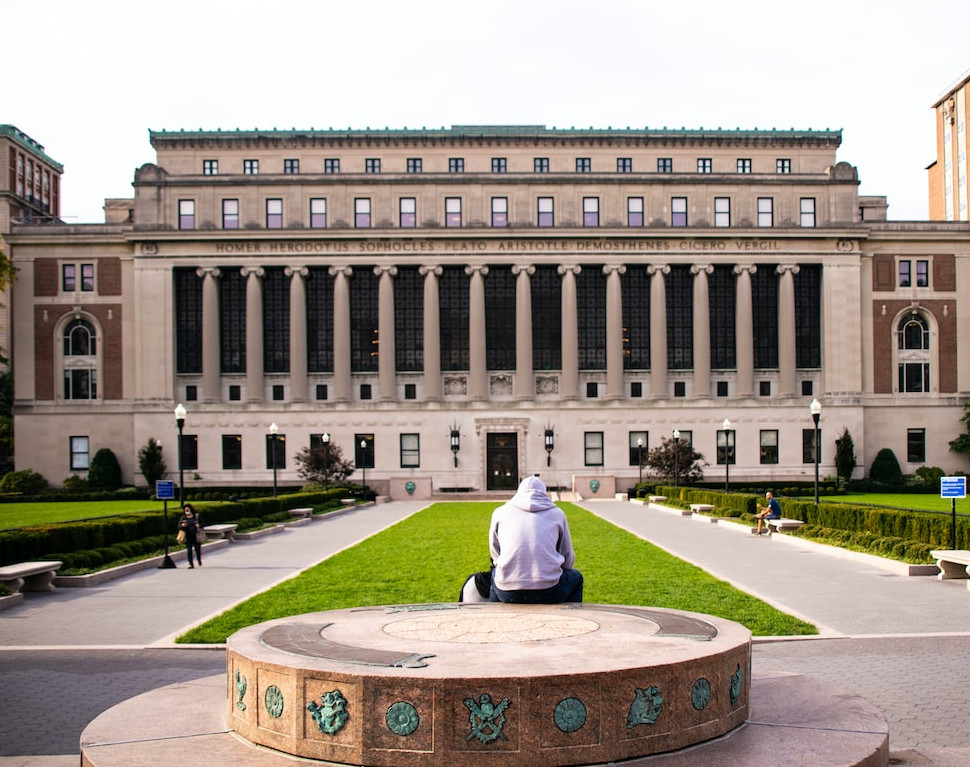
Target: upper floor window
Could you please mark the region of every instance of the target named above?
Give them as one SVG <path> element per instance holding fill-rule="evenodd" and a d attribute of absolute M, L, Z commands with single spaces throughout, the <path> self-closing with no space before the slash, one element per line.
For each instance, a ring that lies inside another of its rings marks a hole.
<path fill-rule="evenodd" d="M 917 260 L 916 265 L 916 287 L 929 287 L 929 281 L 928 260 Z"/>
<path fill-rule="evenodd" d="M 406 169 L 408 173 L 422 173 L 422 158 L 407 158 L 406 163 Z"/>
<path fill-rule="evenodd" d="M 179 229 L 184 230 L 190 230 L 195 228 L 195 200 L 178 200 L 179 220 Z"/>
<path fill-rule="evenodd" d="M 338 174 L 340 171 L 340 162 L 339 158 L 324 158 L 324 174 Z"/>
<path fill-rule="evenodd" d="M 658 158 L 657 163 L 657 173 L 672 173 L 672 158 Z"/>
<path fill-rule="evenodd" d="M 671 199 L 671 227 L 686 227 L 688 224 L 687 197 L 675 197 Z"/>
<path fill-rule="evenodd" d="M 737 161 L 737 173 L 742 174 L 747 174 L 751 173 L 752 163 L 751 159 L 747 158 L 738 158 Z"/>
<path fill-rule="evenodd" d="M 445 199 L 445 223 L 446 227 L 454 228 L 461 227 L 462 223 L 462 200 L 458 197 L 449 197 Z"/>
<path fill-rule="evenodd" d="M 224 199 L 222 202 L 222 228 L 234 230 L 239 228 L 239 203 L 238 199 Z"/>
<path fill-rule="evenodd" d="M 456 157 L 458 158 L 449 158 L 449 173 L 464 173 L 464 158 Z"/>
<path fill-rule="evenodd" d="M 626 157 L 617 158 L 617 165 L 616 169 L 618 173 L 628 173 L 632 172 L 632 158 Z"/>
<path fill-rule="evenodd" d="M 591 158 L 585 157 L 576 158 L 575 164 L 577 173 L 589 173 L 591 170 Z"/>
<path fill-rule="evenodd" d="M 930 391 L 930 336 L 928 322 L 918 313 L 911 313 L 900 320 L 897 332 L 898 388 L 901 393 L 918 393 Z"/>
<path fill-rule="evenodd" d="M 629 197 L 627 202 L 628 212 L 628 227 L 642 227 L 644 224 L 644 206 L 642 197 Z"/>
<path fill-rule="evenodd" d="M 599 227 L 599 197 L 583 197 L 583 227 Z"/>
<path fill-rule="evenodd" d="M 539 197 L 537 201 L 537 210 L 538 214 L 537 223 L 538 227 L 550 227 L 554 226 L 554 199 L 551 197 Z"/>
<path fill-rule="evenodd" d="M 800 198 L 800 227 L 816 227 L 816 202 L 815 198 Z"/>
<path fill-rule="evenodd" d="M 379 158 L 365 158 L 365 173 L 380 173 L 381 167 L 381 162 Z"/>
<path fill-rule="evenodd" d="M 899 277 L 898 282 L 899 287 L 912 287 L 911 261 L 907 260 L 900 260 L 898 263 L 898 273 Z"/>
<path fill-rule="evenodd" d="M 63 334 L 64 382 L 63 393 L 64 399 L 75 400 L 95 399 L 97 395 L 97 377 L 96 366 L 97 344 L 96 333 L 93 326 L 85 320 L 75 319 L 68 324 Z"/>
<path fill-rule="evenodd" d="M 259 167 L 259 163 L 258 159 L 243 159 L 243 173 L 247 175 L 254 175 L 258 174 Z"/>
<path fill-rule="evenodd" d="M 355 228 L 371 228 L 371 202 L 370 198 L 355 198 Z"/>
<path fill-rule="evenodd" d="M 202 162 L 204 175 L 218 175 L 218 160 L 213 160 L 203 160 Z"/>
<path fill-rule="evenodd" d="M 310 198 L 310 227 L 314 229 L 319 229 L 326 228 L 327 224 L 327 203 L 326 198 Z"/>
<path fill-rule="evenodd" d="M 715 227 L 731 227 L 731 200 L 727 197 L 715 197 L 714 202 L 714 223 Z"/>
<path fill-rule="evenodd" d="M 68 292 L 72 292 L 76 290 L 77 280 L 77 270 L 75 264 L 62 264 L 62 291 Z"/>
<path fill-rule="evenodd" d="M 266 199 L 266 228 L 271 229 L 280 229 L 283 225 L 283 204 L 282 199 L 276 198 Z"/>
<path fill-rule="evenodd" d="M 503 173 L 507 172 L 507 158 L 501 157 L 495 157 L 491 159 L 491 169 L 493 173 Z"/>
<path fill-rule="evenodd" d="M 81 264 L 81 292 L 94 292 L 94 264 L 89 263 L 87 264 Z"/>
<path fill-rule="evenodd" d="M 402 228 L 416 228 L 416 198 L 410 197 L 402 197 L 399 201 L 399 226 Z"/>
<path fill-rule="evenodd" d="M 534 158 L 534 172 L 539 173 L 544 173 L 549 171 L 549 159 L 537 157 L 538 158 Z"/>
<path fill-rule="evenodd" d="M 491 226 L 500 228 L 508 226 L 508 199 L 505 197 L 493 197 L 491 200 Z"/>
<path fill-rule="evenodd" d="M 712 173 L 712 158 L 698 158 L 697 163 L 697 173 Z"/>
<path fill-rule="evenodd" d="M 767 197 L 759 197 L 757 202 L 758 208 L 758 216 L 757 223 L 758 227 L 773 227 L 773 198 Z"/>
<path fill-rule="evenodd" d="M 781 174 L 791 174 L 791 159 L 776 159 L 776 173 Z"/>
<path fill-rule="evenodd" d="M 283 170 L 284 174 L 299 174 L 299 159 L 284 159 L 283 164 Z"/>

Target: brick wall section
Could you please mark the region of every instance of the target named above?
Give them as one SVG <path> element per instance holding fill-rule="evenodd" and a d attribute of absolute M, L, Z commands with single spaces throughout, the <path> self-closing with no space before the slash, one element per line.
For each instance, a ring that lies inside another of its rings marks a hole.
<path fill-rule="evenodd" d="M 873 387 L 875 393 L 892 393 L 894 380 L 898 370 L 892 365 L 892 349 L 897 340 L 892 318 L 913 304 L 908 300 L 873 301 Z M 956 307 L 953 301 L 937 300 L 924 300 L 918 305 L 934 317 L 939 329 L 937 357 L 939 361 L 931 375 L 936 374 L 940 393 L 955 393 L 957 385 L 956 364 L 957 347 L 956 338 Z M 944 305 L 948 310 L 944 314 Z"/>
<path fill-rule="evenodd" d="M 34 305 L 35 388 L 35 400 L 54 400 L 54 348 L 53 330 L 57 318 L 65 307 L 50 305 Z M 46 322 L 43 315 L 46 310 L 47 316 Z"/>
<path fill-rule="evenodd" d="M 874 292 L 885 291 L 891 291 L 895 289 L 896 278 L 895 271 L 895 257 L 891 254 L 876 254 L 873 259 L 873 283 L 872 288 Z"/>
<path fill-rule="evenodd" d="M 54 259 L 37 259 L 34 263 L 34 295 L 38 297 L 56 296 L 59 291 L 59 279 L 58 260 Z"/>
<path fill-rule="evenodd" d="M 97 290 L 99 295 L 104 296 L 120 296 L 122 291 L 121 279 L 121 263 L 120 259 L 114 258 L 101 258 L 97 260 Z"/>
<path fill-rule="evenodd" d="M 122 333 L 122 304 L 99 304 L 80 307 L 84 311 L 94 317 L 101 329 L 99 356 L 101 360 L 101 378 L 98 385 L 100 398 L 104 400 L 115 400 L 123 398 L 122 373 L 123 354 Z M 61 305 L 38 306 L 34 308 L 35 344 L 35 399 L 52 401 L 60 392 L 61 381 L 55 381 L 55 355 L 60 353 L 61 338 L 55 339 L 53 330 L 63 316 L 65 307 Z M 47 321 L 43 317 L 45 309 L 48 314 Z"/>
<path fill-rule="evenodd" d="M 955 258 L 953 254 L 945 254 L 943 255 L 937 255 L 932 257 L 932 285 L 935 290 L 942 291 L 956 291 Z"/>

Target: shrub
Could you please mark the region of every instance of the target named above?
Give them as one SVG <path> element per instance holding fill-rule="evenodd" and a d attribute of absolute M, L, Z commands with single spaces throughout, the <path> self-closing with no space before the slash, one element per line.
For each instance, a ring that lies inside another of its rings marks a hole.
<path fill-rule="evenodd" d="M 75 475 L 71 475 L 63 481 L 62 485 L 64 492 L 83 492 L 88 489 L 89 485 L 88 481 L 84 478 Z"/>
<path fill-rule="evenodd" d="M 874 481 L 884 483 L 891 486 L 897 486 L 903 484 L 903 475 L 898 461 L 893 451 L 889 448 L 883 448 L 878 452 L 870 470 L 870 478 Z"/>
<path fill-rule="evenodd" d="M 34 495 L 43 492 L 49 485 L 48 481 L 40 474 L 30 468 L 5 474 L 0 481 L 0 493 Z"/>
<path fill-rule="evenodd" d="M 92 458 L 88 472 L 88 483 L 92 488 L 105 489 L 115 489 L 121 486 L 121 468 L 115 455 L 109 448 L 102 448 L 97 451 Z"/>

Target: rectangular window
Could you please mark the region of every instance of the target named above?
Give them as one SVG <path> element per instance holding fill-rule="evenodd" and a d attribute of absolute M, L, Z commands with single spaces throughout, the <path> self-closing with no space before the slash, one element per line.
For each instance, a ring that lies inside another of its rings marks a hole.
<path fill-rule="evenodd" d="M 422 158 L 407 158 L 406 163 L 406 167 L 407 173 L 422 173 Z"/>
<path fill-rule="evenodd" d="M 913 393 L 930 392 L 929 363 L 909 362 L 898 364 L 898 384 L 900 392 Z"/>
<path fill-rule="evenodd" d="M 534 158 L 534 173 L 544 173 L 549 172 L 549 158 L 538 158 Z"/>
<path fill-rule="evenodd" d="M 198 387 L 195 385 L 186 385 L 185 390 L 185 401 L 198 401 Z"/>
<path fill-rule="evenodd" d="M 371 384 L 361 384 L 359 389 L 360 395 L 360 400 L 372 400 L 372 388 Z"/>
<path fill-rule="evenodd" d="M 90 446 L 89 437 L 85 436 L 72 436 L 70 439 L 70 470 L 75 471 L 84 471 L 89 468 L 90 460 Z"/>
<path fill-rule="evenodd" d="M 627 202 L 628 212 L 628 227 L 642 227 L 644 224 L 644 206 L 642 197 L 629 197 Z"/>
<path fill-rule="evenodd" d="M 266 229 L 281 229 L 283 225 L 283 208 L 282 199 L 276 198 L 266 199 Z"/>
<path fill-rule="evenodd" d="M 731 202 L 730 198 L 724 197 L 716 197 L 714 200 L 714 221 L 715 227 L 731 227 Z"/>
<path fill-rule="evenodd" d="M 218 160 L 203 160 L 203 175 L 218 175 Z"/>
<path fill-rule="evenodd" d="M 282 433 L 265 435 L 266 460 L 266 464 L 265 468 L 271 470 L 275 468 L 278 471 L 286 468 L 286 436 Z"/>
<path fill-rule="evenodd" d="M 355 434 L 354 439 L 355 465 L 357 469 L 370 468 L 374 468 L 375 464 L 374 460 L 375 454 L 375 443 L 373 434 Z"/>
<path fill-rule="evenodd" d="M 632 173 L 632 158 L 626 157 L 617 158 L 616 169 L 618 173 Z"/>
<path fill-rule="evenodd" d="M 299 174 L 299 159 L 284 159 L 283 164 L 283 170 L 284 174 Z"/>
<path fill-rule="evenodd" d="M 340 171 L 340 162 L 339 158 L 324 158 L 324 174 L 338 174 Z"/>
<path fill-rule="evenodd" d="M 604 465 L 603 432 L 584 432 L 584 461 L 586 466 L 600 466 Z"/>
<path fill-rule="evenodd" d="M 179 229 L 184 230 L 191 230 L 195 228 L 195 204 L 194 200 L 178 200 L 179 222 Z"/>
<path fill-rule="evenodd" d="M 674 397 L 679 398 L 686 397 L 686 382 L 682 381 L 674 381 Z"/>
<path fill-rule="evenodd" d="M 776 174 L 791 174 L 791 159 L 776 159 Z"/>
<path fill-rule="evenodd" d="M 771 382 L 763 380 L 759 382 L 759 396 L 766 397 L 771 397 Z"/>
<path fill-rule="evenodd" d="M 381 167 L 381 162 L 379 158 L 365 158 L 365 173 L 380 173 Z"/>
<path fill-rule="evenodd" d="M 916 287 L 929 287 L 928 268 L 928 261 L 924 260 L 917 260 L 916 265 Z"/>
<path fill-rule="evenodd" d="M 641 398 L 643 395 L 643 391 L 642 382 L 631 382 L 630 394 L 631 398 Z"/>
<path fill-rule="evenodd" d="M 507 173 L 507 158 L 501 157 L 496 157 L 491 159 L 491 169 L 493 173 Z"/>
<path fill-rule="evenodd" d="M 583 197 L 583 227 L 599 227 L 599 197 Z"/>
<path fill-rule="evenodd" d="M 550 227 L 554 226 L 554 199 L 551 197 L 539 197 L 537 201 L 538 214 L 537 225 L 540 227 Z"/>
<path fill-rule="evenodd" d="M 586 382 L 586 398 L 597 398 L 599 393 L 598 383 L 594 382 Z"/>
<path fill-rule="evenodd" d="M 575 165 L 577 173 L 589 173 L 591 170 L 591 158 L 585 157 L 576 158 Z"/>
<path fill-rule="evenodd" d="M 258 174 L 259 163 L 258 159 L 243 159 L 243 173 L 246 175 L 254 175 Z"/>
<path fill-rule="evenodd" d="M 81 264 L 81 290 L 85 292 L 93 292 L 95 287 L 94 282 L 94 264 Z"/>
<path fill-rule="evenodd" d="M 648 431 L 631 431 L 629 434 L 629 465 L 634 466 L 642 466 L 649 452 L 648 439 Z"/>
<path fill-rule="evenodd" d="M 712 158 L 698 158 L 697 163 L 697 173 L 703 173 L 708 174 L 712 173 Z"/>
<path fill-rule="evenodd" d="M 181 439 L 182 469 L 194 471 L 199 469 L 198 454 L 198 436 L 193 434 L 182 434 Z M 176 452 L 179 449 L 177 445 Z"/>
<path fill-rule="evenodd" d="M 760 430 L 760 464 L 776 464 L 779 462 L 778 441 L 778 430 Z"/>
<path fill-rule="evenodd" d="M 506 197 L 493 197 L 491 200 L 491 223 L 492 227 L 503 228 L 508 226 L 508 201 Z"/>
<path fill-rule="evenodd" d="M 62 264 L 62 290 L 66 292 L 72 292 L 76 290 L 76 264 Z"/>
<path fill-rule="evenodd" d="M 687 197 L 675 197 L 671 199 L 671 227 L 686 227 L 688 222 L 687 211 Z"/>
<path fill-rule="evenodd" d="M 327 227 L 327 202 L 326 198 L 310 198 L 310 228 L 315 229 L 322 229 Z"/>
<path fill-rule="evenodd" d="M 899 277 L 898 282 L 899 287 L 912 287 L 911 261 L 907 260 L 900 260 L 898 263 L 898 273 Z"/>
<path fill-rule="evenodd" d="M 241 401 L 241 386 L 237 384 L 233 384 L 228 386 L 228 397 L 230 401 Z"/>
<path fill-rule="evenodd" d="M 420 468 L 420 435 L 413 433 L 400 434 L 400 464 L 401 468 Z"/>
<path fill-rule="evenodd" d="M 242 451 L 241 447 L 242 439 L 241 435 L 222 435 L 222 466 L 223 470 L 240 470 L 242 467 Z"/>
<path fill-rule="evenodd" d="M 280 384 L 274 384 L 272 387 L 272 401 L 283 401 L 285 397 L 285 389 L 284 385 Z"/>
<path fill-rule="evenodd" d="M 801 383 L 801 394 L 804 396 L 812 396 L 814 388 L 813 381 L 811 380 L 803 380 Z"/>
<path fill-rule="evenodd" d="M 464 158 L 449 158 L 449 173 L 464 173 Z"/>
<path fill-rule="evenodd" d="M 449 197 L 445 199 L 445 226 L 448 228 L 460 228 L 462 225 L 462 200 L 458 197 Z"/>
<path fill-rule="evenodd" d="M 406 198 L 400 198 L 399 203 L 399 224 L 400 228 L 416 228 L 416 198 L 410 197 Z"/>
<path fill-rule="evenodd" d="M 767 197 L 758 197 L 758 227 L 773 227 L 773 198 Z"/>
<path fill-rule="evenodd" d="M 97 398 L 97 370 L 87 368 L 64 370 L 64 400 L 92 400 Z"/>
<path fill-rule="evenodd" d="M 404 396 L 405 400 L 416 400 L 416 396 L 417 392 L 416 388 L 416 384 L 412 383 L 405 383 L 404 386 Z"/>
<path fill-rule="evenodd" d="M 800 227 L 816 227 L 816 202 L 815 198 L 800 198 Z"/>
<path fill-rule="evenodd" d="M 355 198 L 355 228 L 371 228 L 371 202 L 370 198 Z"/>
<path fill-rule="evenodd" d="M 315 387 L 315 399 L 319 401 L 324 401 L 328 399 L 328 384 L 317 384 Z"/>
<path fill-rule="evenodd" d="M 911 428 L 907 430 L 907 461 L 910 463 L 924 463 L 926 459 L 925 454 L 925 428 Z"/>
<path fill-rule="evenodd" d="M 729 385 L 728 381 L 716 381 L 716 397 L 729 397 Z"/>
<path fill-rule="evenodd" d="M 745 158 L 738 158 L 737 161 L 737 173 L 742 174 L 747 174 L 751 173 L 752 163 L 751 159 Z"/>
<path fill-rule="evenodd" d="M 672 158 L 658 158 L 657 163 L 657 173 L 672 173 Z"/>
<path fill-rule="evenodd" d="M 222 228 L 234 230 L 239 228 L 239 204 L 238 199 L 224 199 L 222 202 Z"/>
<path fill-rule="evenodd" d="M 815 436 L 816 430 L 813 428 L 802 430 L 802 464 L 814 464 L 815 460 Z M 821 443 L 821 432 L 819 434 Z M 819 459 L 821 463 L 821 457 Z"/>

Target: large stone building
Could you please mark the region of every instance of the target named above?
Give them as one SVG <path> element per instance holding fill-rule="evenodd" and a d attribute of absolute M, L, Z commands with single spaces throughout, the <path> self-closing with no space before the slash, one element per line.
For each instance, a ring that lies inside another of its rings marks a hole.
<path fill-rule="evenodd" d="M 815 465 L 812 399 L 821 401 L 821 473 L 834 474 L 835 440 L 845 427 L 852 435 L 862 475 L 880 448 L 892 447 L 906 473 L 925 464 L 966 471 L 970 466 L 946 446 L 961 430 L 962 401 L 970 390 L 970 319 L 970 230 L 964 223 L 889 223 L 886 198 L 859 196 L 856 168 L 837 159 L 840 131 L 587 129 L 472 125 L 430 130 L 152 131 L 156 159 L 135 172 L 133 201 L 111 200 L 104 225 L 14 225 L 10 243 L 19 272 L 14 295 L 17 467 L 37 469 L 55 483 L 84 469 L 98 447 L 114 450 L 129 481 L 138 481 L 136 454 L 151 436 L 161 440 L 175 468 L 175 403 L 188 407 L 183 445 L 186 476 L 208 483 L 269 483 L 274 461 L 281 481 L 295 481 L 294 454 L 329 435 L 366 475 L 366 484 L 393 495 L 459 489 L 508 491 L 521 476 L 539 471 L 550 485 L 603 494 L 627 489 L 638 479 L 638 457 L 677 431 L 709 460 L 705 478 L 720 482 L 730 458 L 730 479 L 770 484 L 812 479 Z"/>
<path fill-rule="evenodd" d="M 968 180 L 970 139 L 967 132 L 968 110 L 970 99 L 970 70 L 968 70 L 938 98 L 933 105 L 936 127 L 937 160 L 928 167 L 929 185 L 929 216 L 931 220 L 970 221 Z"/>

